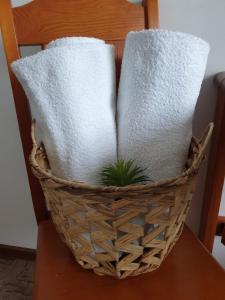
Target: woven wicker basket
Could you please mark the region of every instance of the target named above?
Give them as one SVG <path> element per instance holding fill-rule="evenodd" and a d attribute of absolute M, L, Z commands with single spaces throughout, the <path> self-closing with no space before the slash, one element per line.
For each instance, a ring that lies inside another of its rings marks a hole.
<path fill-rule="evenodd" d="M 49 170 L 49 165 L 43 146 L 38 146 L 35 140 L 33 122 L 32 129 L 33 148 L 30 158 L 33 171 L 41 183 L 52 219 L 59 233 L 72 252 L 79 264 L 86 269 L 93 269 L 97 275 L 110 275 L 119 278 L 124 278 L 128 276 L 133 276 L 152 271 L 159 267 L 178 239 L 182 231 L 184 221 L 187 214 L 194 189 L 197 175 L 200 165 L 204 157 L 205 150 L 214 125 L 210 123 L 201 139 L 192 138 L 186 169 L 180 176 L 169 180 L 142 185 L 122 187 L 114 187 L 92 186 L 74 181 L 68 181 L 53 176 Z"/>

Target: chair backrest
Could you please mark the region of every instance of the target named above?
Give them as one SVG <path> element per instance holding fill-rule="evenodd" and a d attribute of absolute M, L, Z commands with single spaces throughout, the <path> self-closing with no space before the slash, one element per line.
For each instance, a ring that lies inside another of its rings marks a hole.
<path fill-rule="evenodd" d="M 29 156 L 31 149 L 30 128 L 31 120 L 27 100 L 21 87 L 10 69 L 10 64 L 15 60 L 20 58 L 20 46 L 36 45 L 40 45 L 44 48 L 47 43 L 54 39 L 65 36 L 92 36 L 103 39 L 116 46 L 117 73 L 119 74 L 121 60 L 125 37 L 128 32 L 134 30 L 138 30 L 158 27 L 158 5 L 157 0 L 144 0 L 141 6 L 130 3 L 126 0 L 35 0 L 25 5 L 13 9 L 9 0 L 0 0 L 0 22 L 3 41 L 8 67 L 14 98 L 23 149 L 35 213 L 38 222 L 47 218 L 47 212 L 45 206 L 44 197 L 42 191 L 38 182 L 32 174 L 29 164 Z"/>

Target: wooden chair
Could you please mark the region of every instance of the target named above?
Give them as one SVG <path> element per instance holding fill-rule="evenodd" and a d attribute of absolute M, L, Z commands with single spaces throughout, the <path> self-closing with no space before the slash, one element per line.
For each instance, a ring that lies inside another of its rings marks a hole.
<path fill-rule="evenodd" d="M 212 142 L 207 173 L 206 185 L 205 186 L 204 203 L 202 215 L 200 237 L 203 242 L 208 249 L 212 251 L 214 239 L 216 231 L 217 225 L 225 225 L 225 216 L 220 216 L 218 219 L 220 205 L 222 194 L 225 176 L 225 71 L 216 75 L 214 80 L 218 91 L 216 107 L 215 114 L 215 125 Z"/>
<path fill-rule="evenodd" d="M 143 2 L 143 6 L 129 3 L 125 0 L 36 0 L 24 6 L 12 9 L 9 0 L 0 0 L 0 21 L 4 45 L 14 97 L 19 126 L 35 213 L 39 226 L 34 295 L 34 300 L 43 300 L 52 299 L 56 300 L 83 299 L 121 299 L 137 300 L 150 299 L 159 300 L 164 299 L 171 300 L 190 299 L 194 300 L 213 299 L 225 299 L 225 293 L 225 273 L 203 246 L 186 226 L 181 238 L 168 258 L 159 269 L 152 273 L 121 281 L 108 277 L 99 277 L 88 271 L 84 270 L 75 262 L 66 246 L 61 242 L 48 216 L 45 206 L 44 198 L 38 182 L 31 173 L 28 159 L 31 148 L 30 131 L 30 118 L 28 105 L 23 90 L 10 69 L 10 63 L 20 57 L 19 46 L 30 45 L 44 45 L 53 39 L 64 36 L 93 36 L 105 39 L 106 41 L 115 45 L 117 50 L 117 63 L 118 79 L 121 58 L 125 37 L 128 31 L 158 27 L 158 17 L 157 0 L 147 0 Z"/>

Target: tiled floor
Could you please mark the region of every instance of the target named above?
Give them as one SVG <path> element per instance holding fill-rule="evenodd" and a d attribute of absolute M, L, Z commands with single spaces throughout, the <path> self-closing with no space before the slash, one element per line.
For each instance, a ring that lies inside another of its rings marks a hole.
<path fill-rule="evenodd" d="M 220 264 L 221 265 L 222 265 L 225 270 L 225 244 L 224 246 L 221 242 L 221 237 L 219 236 L 215 236 L 214 244 L 213 249 L 212 255 L 213 253 L 213 255 Z"/>
<path fill-rule="evenodd" d="M 20 259 L 0 258 L 0 300 L 31 300 L 32 298 L 33 279 L 34 275 L 34 261 L 28 261 Z"/>

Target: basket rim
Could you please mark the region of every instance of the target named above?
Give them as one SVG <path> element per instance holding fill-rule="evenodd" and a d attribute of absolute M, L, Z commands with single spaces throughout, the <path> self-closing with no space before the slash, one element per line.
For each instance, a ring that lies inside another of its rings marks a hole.
<path fill-rule="evenodd" d="M 29 158 L 31 166 L 40 174 L 43 179 L 47 179 L 59 184 L 75 189 L 90 191 L 111 193 L 112 192 L 128 192 L 143 191 L 167 186 L 180 185 L 184 184 L 189 178 L 196 174 L 199 168 L 200 164 L 204 157 L 205 151 L 213 131 L 214 124 L 212 122 L 208 124 L 201 138 L 199 139 L 192 137 L 192 141 L 196 147 L 196 156 L 193 160 L 190 166 L 178 176 L 166 179 L 139 185 L 130 185 L 122 187 L 113 186 L 109 186 L 93 185 L 78 181 L 74 180 L 68 180 L 54 175 L 48 172 L 42 167 L 38 163 L 36 159 L 37 152 L 42 149 L 41 145 L 38 145 L 35 138 L 35 120 L 33 120 L 31 126 L 32 150 Z"/>

